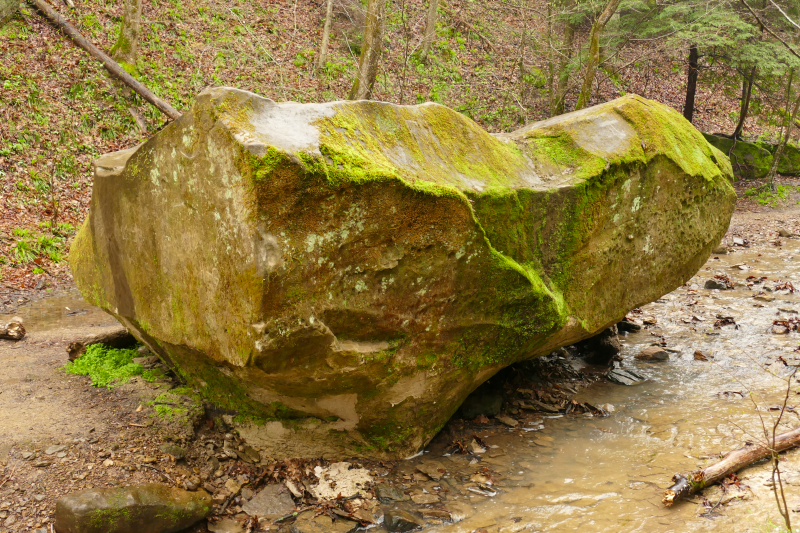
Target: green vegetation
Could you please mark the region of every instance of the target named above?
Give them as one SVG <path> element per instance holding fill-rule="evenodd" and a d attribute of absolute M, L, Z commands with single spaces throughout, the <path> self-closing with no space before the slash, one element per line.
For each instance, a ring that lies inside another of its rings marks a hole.
<path fill-rule="evenodd" d="M 792 192 L 800 191 L 800 186 L 782 185 L 775 186 L 774 190 L 767 185 L 751 188 L 745 191 L 745 196 L 752 198 L 761 205 L 770 206 L 775 206 L 780 202 L 784 202 L 790 199 Z M 795 203 L 800 204 L 800 199 Z"/>
<path fill-rule="evenodd" d="M 66 364 L 65 369 L 68 373 L 90 376 L 92 385 L 96 387 L 105 387 L 112 389 L 115 382 L 123 382 L 134 376 L 142 376 L 146 379 L 153 379 L 153 374 L 132 361 L 138 355 L 135 349 L 121 349 L 111 348 L 101 344 L 89 345 L 84 354 L 75 361 Z"/>

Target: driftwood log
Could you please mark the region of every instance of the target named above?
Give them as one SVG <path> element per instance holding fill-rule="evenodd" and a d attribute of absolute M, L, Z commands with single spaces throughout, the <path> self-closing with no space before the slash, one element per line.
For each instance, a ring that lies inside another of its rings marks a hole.
<path fill-rule="evenodd" d="M 736 450 L 728 452 L 724 455 L 721 461 L 703 469 L 683 474 L 676 474 L 673 478 L 673 485 L 665 491 L 662 503 L 668 507 L 673 505 L 677 501 L 693 494 L 709 486 L 722 480 L 731 474 L 759 460 L 770 457 L 771 453 L 770 447 L 760 444 L 750 444 Z M 796 447 L 800 445 L 800 427 L 793 430 L 776 436 L 773 448 L 777 453 Z"/>
<path fill-rule="evenodd" d="M 25 335 L 26 331 L 23 325 L 23 320 L 18 317 L 13 317 L 9 323 L 5 325 L 0 325 L 0 339 L 4 339 L 17 341 L 22 339 Z"/>
<path fill-rule="evenodd" d="M 102 332 L 90 335 L 77 339 L 69 344 L 66 350 L 70 361 L 74 361 L 79 357 L 85 353 L 87 347 L 91 345 L 100 343 L 113 348 L 124 348 L 132 346 L 136 344 L 136 340 L 128 331 L 124 326 L 120 325 L 112 329 L 108 329 Z"/>
<path fill-rule="evenodd" d="M 160 98 L 133 77 L 114 60 L 91 43 L 73 26 L 67 21 L 44 0 L 29 0 L 51 23 L 66 33 L 75 43 L 86 51 L 94 58 L 101 62 L 109 73 L 127 85 L 167 116 L 175 121 L 182 115 L 168 103 Z"/>

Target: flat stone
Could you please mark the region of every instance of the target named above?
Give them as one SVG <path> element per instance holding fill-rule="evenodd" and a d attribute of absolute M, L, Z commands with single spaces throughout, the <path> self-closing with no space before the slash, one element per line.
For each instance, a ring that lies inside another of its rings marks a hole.
<path fill-rule="evenodd" d="M 519 423 L 517 420 L 507 416 L 499 416 L 495 418 L 500 422 L 512 428 L 518 427 Z"/>
<path fill-rule="evenodd" d="M 55 515 L 55 529 L 60 533 L 175 533 L 192 525 L 210 514 L 212 507 L 211 497 L 204 491 L 191 492 L 159 484 L 146 484 L 144 485 L 106 489 L 89 489 L 64 496 L 57 501 Z"/>
<path fill-rule="evenodd" d="M 394 533 L 403 533 L 417 529 L 423 526 L 423 523 L 411 514 L 405 511 L 397 509 L 387 510 L 384 517 L 384 524 L 389 532 Z"/>
<path fill-rule="evenodd" d="M 300 515 L 291 526 L 290 533 L 351 533 L 359 527 L 359 523 L 340 517 L 334 521 L 328 515 L 323 515 L 315 517 L 313 512 L 307 512 Z"/>
<path fill-rule="evenodd" d="M 160 447 L 161 451 L 168 454 L 172 456 L 177 460 L 184 459 L 186 455 L 186 451 L 181 447 L 170 443 L 166 443 Z"/>
<path fill-rule="evenodd" d="M 423 505 L 435 503 L 439 503 L 440 499 L 437 495 L 429 493 L 422 493 L 418 494 L 411 495 L 411 500 L 415 503 L 419 505 Z"/>
<path fill-rule="evenodd" d="M 622 385 L 630 386 L 638 384 L 646 379 L 628 370 L 624 370 L 620 368 L 614 368 L 606 376 L 608 380 L 614 383 Z"/>
<path fill-rule="evenodd" d="M 402 492 L 399 488 L 385 483 L 381 483 L 374 488 L 375 495 L 381 502 L 386 503 L 393 501 L 405 501 L 410 498 Z"/>
<path fill-rule="evenodd" d="M 68 446 L 64 445 L 56 445 L 48 447 L 45 451 L 45 454 L 49 455 L 53 455 L 68 449 Z"/>
<path fill-rule="evenodd" d="M 709 279 L 704 283 L 704 288 L 710 290 L 716 289 L 717 290 L 728 290 L 730 287 L 723 282 L 715 279 Z"/>
<path fill-rule="evenodd" d="M 669 353 L 661 347 L 655 346 L 649 346 L 638 353 L 635 357 L 637 360 L 644 361 L 664 361 L 669 360 Z"/>
<path fill-rule="evenodd" d="M 242 510 L 250 516 L 271 520 L 291 514 L 295 507 L 294 502 L 288 491 L 284 485 L 274 484 L 266 487 L 242 505 Z"/>
<path fill-rule="evenodd" d="M 244 533 L 245 530 L 239 522 L 235 520 L 227 518 L 224 518 L 215 523 L 208 521 L 207 528 L 210 533 Z"/>
<path fill-rule="evenodd" d="M 416 467 L 417 470 L 425 474 L 430 478 L 437 481 L 446 473 L 446 469 L 443 464 L 439 461 L 425 461 Z"/>
<path fill-rule="evenodd" d="M 451 515 L 448 511 L 436 509 L 420 509 L 419 511 L 423 518 L 432 518 L 446 520 L 451 520 Z"/>
<path fill-rule="evenodd" d="M 467 503 L 463 501 L 453 501 L 446 504 L 446 508 L 450 515 L 451 520 L 454 522 L 459 522 L 474 514 L 475 514 L 475 509 Z"/>

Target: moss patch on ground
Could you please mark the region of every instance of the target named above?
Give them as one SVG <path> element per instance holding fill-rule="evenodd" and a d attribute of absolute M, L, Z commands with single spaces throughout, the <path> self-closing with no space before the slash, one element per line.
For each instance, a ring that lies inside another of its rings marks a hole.
<path fill-rule="evenodd" d="M 152 373 L 146 370 L 140 365 L 133 362 L 134 358 L 139 355 L 135 349 L 120 349 L 107 347 L 103 344 L 95 344 L 87 347 L 85 354 L 73 362 L 67 363 L 65 370 L 72 374 L 90 376 L 93 386 L 113 388 L 114 383 L 123 382 L 134 376 L 142 376 L 149 381 L 153 379 Z"/>

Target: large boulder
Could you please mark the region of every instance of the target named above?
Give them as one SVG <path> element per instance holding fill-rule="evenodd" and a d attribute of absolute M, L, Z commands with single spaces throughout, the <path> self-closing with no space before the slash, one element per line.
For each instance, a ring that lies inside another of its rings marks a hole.
<path fill-rule="evenodd" d="M 762 179 L 767 175 L 773 159 L 772 154 L 760 144 L 736 140 L 721 135 L 709 134 L 703 134 L 709 143 L 730 157 L 733 172 L 736 177 L 742 179 Z"/>
<path fill-rule="evenodd" d="M 795 176 L 800 176 L 800 148 L 788 142 L 778 163 L 777 172 L 782 175 Z M 759 143 L 759 146 L 769 151 L 773 158 L 778 146 L 776 144 L 764 143 Z"/>
<path fill-rule="evenodd" d="M 239 430 L 267 455 L 403 457 L 414 453 L 434 436 L 470 392 L 504 366 L 587 338 L 622 319 L 628 311 L 680 286 L 700 268 L 727 230 L 735 199 L 729 161 L 673 109 L 634 95 L 531 125 L 510 134 L 492 136 L 460 114 L 437 104 L 405 106 L 369 101 L 304 104 L 274 102 L 241 90 L 218 88 L 202 92 L 191 109 L 143 145 L 97 159 L 91 210 L 69 253 L 74 277 L 85 298 L 111 313 L 213 403 L 257 422 Z"/>

